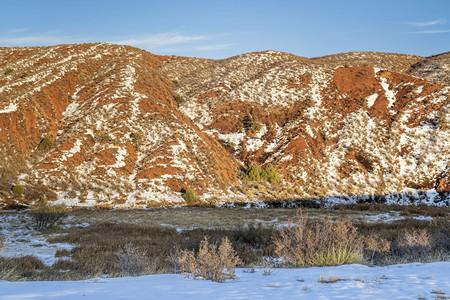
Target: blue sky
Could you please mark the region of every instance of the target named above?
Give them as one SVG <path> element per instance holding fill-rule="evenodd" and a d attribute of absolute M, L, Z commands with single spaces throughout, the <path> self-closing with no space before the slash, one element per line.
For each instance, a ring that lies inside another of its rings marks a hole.
<path fill-rule="evenodd" d="M 450 51 L 450 0 L 312 0 L 308 1 L 294 0 L 239 0 L 204 1 L 200 0 L 119 1 L 87 0 L 0 0 L 0 46 L 31 46 L 52 45 L 66 43 L 107 42 L 131 45 L 158 54 L 170 54 L 211 58 L 224 58 L 243 53 L 270 49 L 292 53 L 301 56 L 311 57 L 350 51 L 374 51 L 406 53 L 426 56 Z"/>

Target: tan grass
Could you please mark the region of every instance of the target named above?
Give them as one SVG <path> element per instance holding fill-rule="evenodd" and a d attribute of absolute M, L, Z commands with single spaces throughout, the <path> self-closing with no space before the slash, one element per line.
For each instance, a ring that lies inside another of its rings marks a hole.
<path fill-rule="evenodd" d="M 329 276 L 328 278 L 321 275 L 320 274 L 318 281 L 321 283 L 334 283 L 340 281 L 344 281 L 346 280 L 335 276 Z"/>
<path fill-rule="evenodd" d="M 330 266 L 363 261 L 362 250 L 362 242 L 356 228 L 348 219 L 339 219 L 333 222 L 330 218 L 320 218 L 314 221 L 308 220 L 308 218 L 300 209 L 298 214 L 294 221 L 290 220 L 280 230 L 274 240 L 275 250 L 276 255 L 283 257 L 285 265 L 298 267 L 311 266 Z"/>

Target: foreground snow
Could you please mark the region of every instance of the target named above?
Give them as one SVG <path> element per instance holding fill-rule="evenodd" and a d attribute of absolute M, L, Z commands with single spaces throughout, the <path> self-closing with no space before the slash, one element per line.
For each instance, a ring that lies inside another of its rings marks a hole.
<path fill-rule="evenodd" d="M 274 269 L 272 275 L 264 276 L 262 269 L 256 269 L 253 274 L 246 269 L 237 269 L 238 280 L 221 283 L 217 283 L 209 281 L 187 279 L 182 275 L 154 275 L 138 277 L 110 278 L 98 278 L 84 281 L 52 282 L 12 282 L 0 281 L 0 299 L 87 299 L 232 299 L 256 299 L 260 298 L 273 299 L 376 299 L 408 299 L 448 297 L 450 290 L 450 261 L 425 264 L 416 263 L 381 267 L 369 267 L 362 265 L 349 265 L 333 267 L 298 269 Z M 322 283 L 318 281 L 319 277 L 327 279 L 334 277 L 341 280 L 333 283 Z"/>

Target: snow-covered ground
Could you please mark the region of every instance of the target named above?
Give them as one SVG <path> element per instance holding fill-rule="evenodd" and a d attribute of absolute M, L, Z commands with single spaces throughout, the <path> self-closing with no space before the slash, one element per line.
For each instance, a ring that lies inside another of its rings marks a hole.
<path fill-rule="evenodd" d="M 175 275 L 171 274 L 136 277 L 110 278 L 98 278 L 81 281 L 37 282 L 12 282 L 0 281 L 0 300 L 39 299 L 192 299 L 347 299 L 434 299 L 439 296 L 443 299 L 449 299 L 450 287 L 450 261 L 425 264 L 416 263 L 378 267 L 370 267 L 362 265 L 349 265 L 334 267 L 318 267 L 303 269 L 274 269 L 272 275 L 263 276 L 263 269 L 256 269 L 253 274 L 246 269 L 237 269 L 238 280 L 220 283 L 203 280 L 186 279 L 183 275 Z M 323 283 L 319 281 L 320 276 L 325 279 L 335 278 L 340 279 L 333 283 Z"/>

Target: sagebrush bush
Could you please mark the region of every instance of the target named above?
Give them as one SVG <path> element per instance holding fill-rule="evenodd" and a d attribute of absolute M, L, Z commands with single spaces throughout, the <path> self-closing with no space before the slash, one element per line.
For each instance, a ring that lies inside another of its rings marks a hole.
<path fill-rule="evenodd" d="M 41 230 L 53 227 L 56 223 L 66 217 L 70 210 L 71 209 L 64 204 L 52 205 L 44 204 L 39 207 L 32 210 L 30 212 L 35 223 L 35 229 Z"/>
<path fill-rule="evenodd" d="M 14 193 L 14 194 L 18 195 L 22 195 L 24 192 L 24 187 L 21 185 L 15 185 L 12 189 Z"/>
<path fill-rule="evenodd" d="M 185 276 L 195 278 L 201 278 L 218 282 L 222 282 L 228 279 L 234 279 L 237 277 L 233 269 L 241 262 L 227 237 L 222 239 L 220 246 L 216 244 L 209 243 L 207 238 L 205 237 L 200 244 L 198 252 L 186 250 L 178 250 L 172 255 L 168 257 L 169 261 L 175 266 L 176 270 L 185 274 Z"/>
<path fill-rule="evenodd" d="M 363 261 L 362 247 L 363 248 L 360 236 L 350 220 L 346 219 L 340 219 L 333 221 L 329 218 L 320 218 L 316 220 L 310 220 L 300 211 L 295 220 L 289 219 L 288 223 L 281 228 L 278 234 L 274 239 L 275 250 L 275 254 L 283 258 L 283 264 L 294 267 L 315 266 L 332 266 Z"/>
<path fill-rule="evenodd" d="M 196 199 L 195 191 L 191 188 L 187 188 L 183 196 L 185 202 L 189 204 L 194 202 Z"/>

